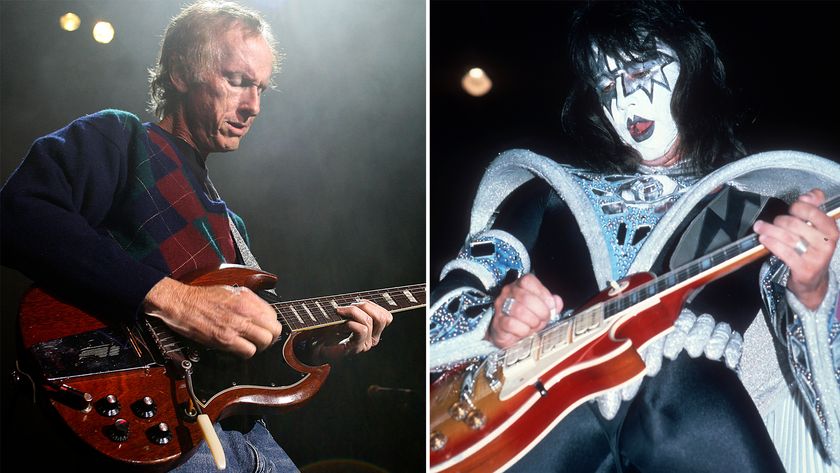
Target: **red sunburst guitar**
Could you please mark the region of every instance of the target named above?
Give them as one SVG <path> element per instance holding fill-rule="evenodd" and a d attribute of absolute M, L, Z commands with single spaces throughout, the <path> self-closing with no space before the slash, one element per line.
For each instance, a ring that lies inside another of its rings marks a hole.
<path fill-rule="evenodd" d="M 294 356 L 295 339 L 303 332 L 345 322 L 333 309 L 361 299 L 372 300 L 393 313 L 425 306 L 425 284 L 286 302 L 266 291 L 274 286 L 277 276 L 240 266 L 226 266 L 219 269 L 195 274 L 183 281 L 196 286 L 229 285 L 248 287 L 258 293 L 274 307 L 283 326 L 281 340 L 247 361 L 226 352 L 204 348 L 175 335 L 158 318 L 145 318 L 130 326 L 111 325 L 36 288 L 29 289 L 21 304 L 19 325 L 26 358 L 51 405 L 74 434 L 97 451 L 126 467 L 167 469 L 186 459 L 204 438 L 199 420 L 205 416 L 211 423 L 234 413 L 276 411 L 299 406 L 317 392 L 329 373 L 330 365 L 306 366 Z"/>
<path fill-rule="evenodd" d="M 484 472 L 501 471 L 511 466 L 529 451 L 574 408 L 604 392 L 627 384 L 645 375 L 645 364 L 637 352 L 653 341 L 670 332 L 686 299 L 693 291 L 762 257 L 769 253 L 754 234 L 658 277 L 650 273 L 635 274 L 618 282 L 616 286 L 600 294 L 575 313 L 506 349 L 495 352 L 482 361 L 451 370 L 436 380 L 430 388 L 430 463 L 432 472 Z M 840 195 L 822 205 L 834 219 L 840 217 Z"/>

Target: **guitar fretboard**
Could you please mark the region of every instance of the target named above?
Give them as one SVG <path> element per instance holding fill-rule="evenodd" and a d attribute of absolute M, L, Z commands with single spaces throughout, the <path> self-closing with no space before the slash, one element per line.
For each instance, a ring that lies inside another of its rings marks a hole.
<path fill-rule="evenodd" d="M 687 263 L 632 290 L 627 292 L 622 296 L 611 300 L 605 303 L 604 316 L 608 318 L 669 289 L 722 264 L 727 263 L 752 250 L 757 249 L 762 246 L 758 239 L 758 235 L 753 234 L 740 239 L 696 260 Z M 829 216 L 836 218 L 840 213 L 840 196 L 835 196 L 820 206 L 821 210 L 827 212 Z"/>
<path fill-rule="evenodd" d="M 312 329 L 342 323 L 346 320 L 334 310 L 338 307 L 346 306 L 367 299 L 394 313 L 426 306 L 426 284 L 416 284 L 383 289 L 283 302 L 275 295 L 262 291 L 260 295 L 269 302 L 278 314 L 278 318 L 284 326 L 294 332 Z M 192 343 L 174 333 L 160 319 L 153 317 L 145 317 L 146 325 L 160 352 L 165 357 L 180 356 Z"/>
<path fill-rule="evenodd" d="M 263 295 L 271 304 L 278 314 L 278 319 L 293 331 L 301 331 L 342 323 L 346 320 L 338 314 L 335 309 L 365 300 L 372 301 L 393 313 L 426 306 L 426 297 L 425 284 L 416 284 L 383 289 L 282 302 L 267 294 Z"/>
<path fill-rule="evenodd" d="M 525 359 L 537 358 L 569 345 L 579 338 L 601 329 L 610 318 L 647 300 L 663 293 L 709 271 L 728 265 L 734 271 L 750 260 L 738 258 L 749 253 L 754 256 L 768 252 L 758 240 L 758 235 L 753 234 L 740 239 L 696 260 L 690 262 L 637 287 L 624 292 L 620 295 L 575 314 L 545 329 L 531 337 L 522 340 L 504 350 L 500 350 L 499 356 L 505 360 L 505 366 L 511 366 Z M 837 219 L 840 215 L 840 196 L 835 196 L 819 207 L 831 217 Z"/>

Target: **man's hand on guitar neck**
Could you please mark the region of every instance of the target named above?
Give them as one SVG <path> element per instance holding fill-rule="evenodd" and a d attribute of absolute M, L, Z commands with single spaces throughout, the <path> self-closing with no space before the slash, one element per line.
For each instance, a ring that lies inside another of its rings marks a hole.
<path fill-rule="evenodd" d="M 393 321 L 393 315 L 381 306 L 368 300 L 343 307 L 338 307 L 335 311 L 348 320 L 346 325 L 352 334 L 345 345 L 345 354 L 354 354 L 368 351 L 379 343 L 383 330 Z"/>
<path fill-rule="evenodd" d="M 276 313 L 271 306 L 247 288 L 226 286 L 193 286 L 182 283 L 170 278 L 164 278 L 149 291 L 144 302 L 144 309 L 147 314 L 158 317 L 176 332 L 190 339 L 207 346 L 230 351 L 244 358 L 250 358 L 257 352 L 267 348 L 280 336 L 282 328 Z"/>
<path fill-rule="evenodd" d="M 494 304 L 495 312 L 488 331 L 487 338 L 500 348 L 507 348 L 522 339 L 544 328 L 554 314 L 559 313 L 563 307 L 562 298 L 553 294 L 532 274 L 527 274 L 517 280 L 503 287 Z"/>
<path fill-rule="evenodd" d="M 828 268 L 838 240 L 838 229 L 833 219 L 817 207 L 827 200 L 822 190 L 814 189 L 802 195 L 790 206 L 789 214 L 777 216 L 772 223 L 757 221 L 753 228 L 759 235 L 759 241 L 790 268 L 790 276 L 787 287 L 803 305 L 812 310 L 817 309 L 826 295 L 828 287 Z"/>
<path fill-rule="evenodd" d="M 380 342 L 383 331 L 393 321 L 393 315 L 387 310 L 373 302 L 364 299 L 364 301 L 335 309 L 338 314 L 347 319 L 347 323 L 341 326 L 340 332 L 331 330 L 321 331 L 308 343 L 308 353 L 303 354 L 306 364 L 317 365 L 337 360 L 344 356 L 368 351 L 374 347 Z"/>

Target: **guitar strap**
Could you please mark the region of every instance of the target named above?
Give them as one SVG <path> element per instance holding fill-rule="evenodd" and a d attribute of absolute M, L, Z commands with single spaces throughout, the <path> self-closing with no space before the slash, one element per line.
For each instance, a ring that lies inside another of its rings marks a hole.
<path fill-rule="evenodd" d="M 257 269 L 261 269 L 258 263 L 245 242 L 241 234 L 228 214 L 228 222 L 231 233 L 242 261 L 246 266 Z M 212 199 L 221 201 L 222 200 L 220 195 L 210 179 L 209 174 L 205 178 L 205 187 L 208 194 Z"/>
<path fill-rule="evenodd" d="M 231 232 L 243 262 L 247 266 L 257 269 L 261 269 L 255 258 L 248 247 L 238 229 L 229 216 L 228 217 L 228 221 Z"/>

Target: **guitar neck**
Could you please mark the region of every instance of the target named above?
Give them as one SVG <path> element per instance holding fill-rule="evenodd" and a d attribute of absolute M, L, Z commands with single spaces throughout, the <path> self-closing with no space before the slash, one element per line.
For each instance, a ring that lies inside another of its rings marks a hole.
<path fill-rule="evenodd" d="M 278 314 L 278 319 L 294 332 L 308 330 L 343 323 L 346 319 L 339 315 L 335 309 L 368 299 L 393 313 L 405 311 L 425 306 L 426 302 L 425 283 L 390 288 L 289 301 L 268 300 Z"/>
<path fill-rule="evenodd" d="M 697 281 L 704 284 L 720 278 L 768 254 L 768 250 L 760 243 L 756 234 L 751 234 L 725 246 L 709 254 L 683 265 L 615 298 L 605 303 L 604 316 L 608 318 L 631 307 L 651 297 L 659 296 L 675 288 L 693 287 L 692 282 Z M 830 217 L 835 219 L 840 218 L 840 196 L 835 196 L 819 207 Z"/>
<path fill-rule="evenodd" d="M 500 350 L 499 356 L 506 360 L 506 365 L 511 365 L 539 354 L 548 353 L 565 347 L 602 329 L 613 316 L 642 305 L 646 301 L 676 291 L 684 291 L 698 287 L 720 278 L 768 254 L 768 250 L 760 243 L 755 233 L 740 239 L 698 259 L 685 264 L 648 282 L 622 292 L 613 298 L 588 308 L 544 329 L 533 337 L 529 337 L 504 350 Z M 820 208 L 830 217 L 836 219 L 840 218 L 840 195 L 827 200 Z"/>

